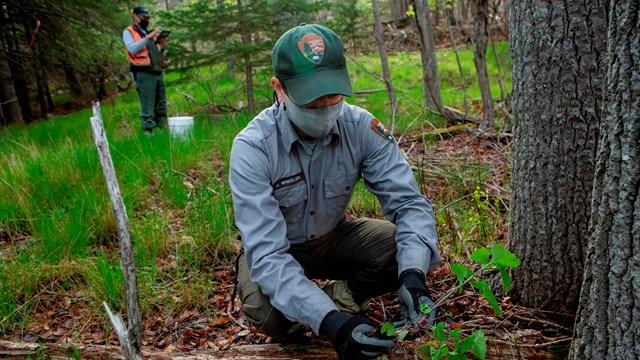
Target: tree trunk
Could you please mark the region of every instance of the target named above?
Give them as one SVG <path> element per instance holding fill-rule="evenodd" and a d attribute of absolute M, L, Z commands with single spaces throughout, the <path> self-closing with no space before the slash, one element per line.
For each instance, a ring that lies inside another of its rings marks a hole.
<path fill-rule="evenodd" d="M 11 124 L 23 124 L 24 122 L 15 89 L 10 69 L 5 51 L 4 44 L 1 34 L 0 35 L 0 101 L 1 105 L 0 110 L 0 124 L 4 126 Z"/>
<path fill-rule="evenodd" d="M 20 49 L 20 44 L 18 40 L 18 33 L 14 23 L 12 27 L 11 35 L 6 37 L 8 44 L 7 43 L 8 53 L 13 55 L 7 59 L 8 60 L 14 84 L 14 88 L 19 102 L 24 122 L 28 123 L 32 121 L 32 115 L 31 106 L 29 101 L 30 95 L 24 69 L 20 59 L 26 58 Z"/>
<path fill-rule="evenodd" d="M 247 89 L 247 93 L 248 109 L 250 113 L 254 113 L 255 103 L 253 94 L 254 88 L 253 84 L 252 65 L 250 54 L 246 53 L 244 56 L 245 64 L 245 76 Z"/>
<path fill-rule="evenodd" d="M 448 33 L 450 37 L 451 43 L 452 48 L 453 48 L 456 59 L 457 66 L 459 71 L 462 91 L 464 112 L 462 116 L 466 119 L 468 117 L 469 109 L 467 97 L 467 84 L 466 84 L 464 72 L 461 65 L 460 58 L 454 35 L 453 36 L 452 26 L 447 20 L 446 24 Z M 441 0 L 443 6 L 446 10 L 446 6 L 444 6 L 446 0 Z"/>
<path fill-rule="evenodd" d="M 46 75 L 44 69 L 38 68 L 36 71 L 36 76 L 37 92 L 38 100 L 40 111 L 40 118 L 46 118 L 48 111 L 48 106 L 46 96 Z M 35 63 L 39 63 L 39 61 L 34 60 Z"/>
<path fill-rule="evenodd" d="M 96 64 L 92 71 L 90 73 L 91 82 L 93 86 L 95 92 L 95 96 L 100 102 L 107 97 L 106 85 L 107 75 L 107 70 L 105 64 Z"/>
<path fill-rule="evenodd" d="M 72 67 L 67 64 L 63 64 L 63 69 L 65 76 L 66 81 L 71 95 L 76 98 L 79 98 L 83 96 L 83 90 L 77 77 L 75 71 Z"/>
<path fill-rule="evenodd" d="M 253 81 L 252 68 L 251 55 L 248 50 L 248 48 L 251 44 L 252 41 L 251 34 L 246 26 L 242 26 L 242 21 L 241 22 L 242 41 L 244 48 L 245 76 L 247 96 L 248 105 L 248 109 L 250 113 L 254 113 L 255 103 L 253 93 Z M 237 0 L 239 14 L 242 20 L 243 13 L 243 7 L 242 0 Z"/>
<path fill-rule="evenodd" d="M 47 80 L 44 84 L 45 93 L 47 105 L 47 110 L 50 112 L 54 110 L 55 109 L 55 105 L 51 94 L 50 87 L 48 82 Z"/>
<path fill-rule="evenodd" d="M 395 94 L 389 69 L 387 54 L 387 50 L 383 38 L 383 31 L 380 16 L 380 12 L 378 2 L 377 0 L 372 0 L 372 4 L 374 15 L 375 36 L 379 51 L 385 84 L 389 98 L 392 115 L 392 120 L 391 133 L 393 134 L 394 130 L 396 107 L 397 107 Z"/>
<path fill-rule="evenodd" d="M 469 15 L 468 12 L 468 5 L 466 1 L 464 0 L 459 0 L 459 9 L 461 22 L 466 24 L 468 20 Z"/>
<path fill-rule="evenodd" d="M 445 9 L 441 9 L 441 6 L 439 2 L 437 1 L 436 0 L 435 6 L 435 10 L 433 16 L 433 24 L 434 28 L 437 28 L 440 24 L 440 11 L 442 10 L 444 14 L 446 11 Z M 446 15 L 445 18 L 446 20 Z"/>
<path fill-rule="evenodd" d="M 391 12 L 393 21 L 399 21 L 406 18 L 408 14 L 406 14 L 408 9 L 407 2 L 406 0 L 392 0 L 390 1 L 391 5 Z"/>
<path fill-rule="evenodd" d="M 580 301 L 579 319 L 577 323 L 571 355 L 572 359 L 640 359 L 640 203 L 638 199 L 640 191 L 640 91 L 640 49 L 638 45 L 640 38 L 640 7 L 637 0 L 618 1 L 614 0 L 610 2 L 608 34 L 608 66 L 604 89 L 603 112 L 594 183 L 589 244 L 586 256 L 584 280 Z"/>
<path fill-rule="evenodd" d="M 429 8 L 428 4 L 426 0 L 415 0 L 415 13 L 421 45 L 421 55 L 423 76 L 422 79 L 425 103 L 426 107 L 431 108 L 443 114 L 440 90 L 440 85 L 438 77 L 438 73 L 435 43 L 435 37 L 431 20 Z"/>
<path fill-rule="evenodd" d="M 488 31 L 487 27 L 488 19 L 488 0 L 478 0 L 476 4 L 476 32 L 474 52 L 474 63 L 478 80 L 478 84 L 480 89 L 483 107 L 483 117 L 479 128 L 484 131 L 488 131 L 493 129 L 495 121 L 495 117 L 493 103 L 486 65 L 486 55 L 488 39 Z"/>
<path fill-rule="evenodd" d="M 595 0 L 583 0 L 580 4 L 557 0 L 524 0 L 511 2 L 510 34 L 513 65 L 513 91 L 514 135 L 510 232 L 510 248 L 522 262 L 522 266 L 514 271 L 512 298 L 521 305 L 569 314 L 576 314 L 582 280 L 584 256 L 591 206 L 591 198 L 602 94 L 602 79 L 601 66 L 604 62 L 606 14 L 602 5 Z"/>

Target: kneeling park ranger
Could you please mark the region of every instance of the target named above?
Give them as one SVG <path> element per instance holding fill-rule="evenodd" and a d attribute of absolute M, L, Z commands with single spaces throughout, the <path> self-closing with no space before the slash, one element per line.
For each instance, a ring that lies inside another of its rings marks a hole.
<path fill-rule="evenodd" d="M 236 263 L 238 293 L 243 306 L 243 313 L 258 331 L 276 339 L 284 337 L 299 323 L 310 327 L 314 333 L 329 337 L 340 359 L 353 359 L 374 357 L 393 348 L 394 341 L 372 337 L 373 323 L 365 317 L 356 315 L 369 298 L 398 290 L 403 322 L 419 323 L 422 317 L 420 304 L 433 305 L 425 284 L 425 273 L 440 262 L 434 216 L 431 203 L 419 191 L 411 168 L 402 155 L 394 138 L 378 119 L 364 109 L 347 103 L 344 99 L 353 93 L 344 55 L 343 43 L 333 31 L 321 25 L 303 24 L 287 31 L 276 43 L 272 53 L 275 76 L 270 80 L 278 100 L 258 115 L 236 136 L 231 150 L 229 179 L 232 192 L 236 223 L 241 235 L 243 250 Z M 360 218 L 353 220 L 346 219 L 346 210 L 359 178 L 379 200 L 385 220 Z M 321 290 L 311 279 L 330 279 L 337 281 Z M 436 315 L 433 310 L 426 320 L 431 325 Z"/>
<path fill-rule="evenodd" d="M 152 31 L 148 31 L 149 21 L 152 15 L 147 8 L 139 6 L 134 8 L 132 15 L 134 23 L 123 31 L 122 37 L 130 64 L 130 69 L 140 100 L 140 115 L 143 129 L 149 133 L 155 128 L 164 127 L 167 117 L 167 106 L 165 86 L 163 76 L 165 49 L 168 42 L 168 37 L 157 37 L 162 29 L 158 27 Z"/>

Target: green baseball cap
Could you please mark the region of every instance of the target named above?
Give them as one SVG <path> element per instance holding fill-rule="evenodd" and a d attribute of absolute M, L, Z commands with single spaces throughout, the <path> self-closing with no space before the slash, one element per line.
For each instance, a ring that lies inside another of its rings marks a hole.
<path fill-rule="evenodd" d="M 352 88 L 346 66 L 346 60 L 342 41 L 334 32 L 324 26 L 316 24 L 302 24 L 289 30 L 281 36 L 275 45 L 272 54 L 272 61 L 276 77 L 283 82 L 290 96 L 300 105 L 307 104 L 325 95 L 338 94 L 349 96 L 353 94 Z"/>

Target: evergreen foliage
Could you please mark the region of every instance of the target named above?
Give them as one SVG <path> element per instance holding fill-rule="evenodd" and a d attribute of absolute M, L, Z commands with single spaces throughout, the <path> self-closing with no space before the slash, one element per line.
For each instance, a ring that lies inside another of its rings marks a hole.
<path fill-rule="evenodd" d="M 335 32 L 341 36 L 346 48 L 350 49 L 350 54 L 355 55 L 365 53 L 372 53 L 376 51 L 375 43 L 366 43 L 366 39 L 372 38 L 373 30 L 373 19 L 370 1 L 358 0 L 344 0 L 340 1 L 335 1 L 332 6 L 333 16 L 328 25 Z"/>
<path fill-rule="evenodd" d="M 106 96 L 106 79 L 116 79 L 125 77 L 127 72 L 126 59 L 123 54 L 120 36 L 122 30 L 131 19 L 122 0 L 73 0 L 57 1 L 35 0 L 0 0 L 0 33 L 8 55 L 8 61 L 14 85 L 25 119 L 29 122 L 33 117 L 32 104 L 39 104 L 39 114 L 42 118 L 55 108 L 53 97 L 57 91 L 68 92 L 75 99 L 89 94 L 96 98 Z"/>
<path fill-rule="evenodd" d="M 228 0 L 213 2 L 206 0 L 198 0 L 183 8 L 161 14 L 161 22 L 163 26 L 172 29 L 171 53 L 179 54 L 172 59 L 171 70 L 183 73 L 187 79 L 194 74 L 192 70 L 204 68 L 212 68 L 222 65 L 227 67 L 227 74 L 245 74 L 247 97 L 252 99 L 252 86 L 248 83 L 252 73 L 271 68 L 271 50 L 280 35 L 291 27 L 304 22 L 315 22 L 317 12 L 329 6 L 323 2 L 300 0 L 289 1 L 281 0 Z M 259 85 L 267 86 L 267 83 Z"/>

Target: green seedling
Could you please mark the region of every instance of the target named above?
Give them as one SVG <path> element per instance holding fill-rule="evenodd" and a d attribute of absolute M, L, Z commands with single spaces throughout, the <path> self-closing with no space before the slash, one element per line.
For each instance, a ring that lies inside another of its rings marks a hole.
<path fill-rule="evenodd" d="M 460 333 L 460 328 L 454 329 L 447 334 L 444 330 L 444 323 L 440 322 L 434 326 L 432 332 L 433 340 L 421 346 L 417 350 L 417 355 L 422 359 L 426 359 L 439 360 L 443 359 L 456 360 L 467 360 L 466 353 L 470 352 L 479 359 L 485 359 L 486 355 L 486 339 L 483 332 L 479 330 L 474 332 L 463 340 Z"/>
<path fill-rule="evenodd" d="M 420 311 L 426 315 L 439 306 L 448 298 L 456 292 L 461 290 L 466 284 L 472 285 L 487 301 L 496 315 L 502 314 L 498 301 L 492 292 L 486 280 L 479 278 L 482 273 L 489 269 L 496 269 L 500 272 L 503 288 L 507 293 L 511 286 L 510 276 L 507 269 L 516 267 L 520 265 L 520 260 L 513 254 L 499 244 L 493 244 L 490 249 L 484 248 L 478 249 L 471 254 L 471 260 L 478 262 L 482 265 L 480 269 L 474 272 L 469 267 L 458 264 L 451 264 L 451 269 L 457 277 L 458 284 L 450 290 L 431 307 L 425 304 L 420 304 Z M 446 334 L 445 329 L 445 322 L 437 322 L 432 329 L 432 341 L 425 343 L 416 350 L 418 356 L 422 359 L 447 359 L 459 360 L 466 359 L 469 352 L 479 359 L 485 359 L 486 353 L 486 338 L 482 330 L 475 331 L 468 337 L 462 338 L 461 329 L 457 328 Z M 387 336 L 393 335 L 393 325 L 386 321 L 380 331 Z M 405 329 L 397 334 L 397 341 L 402 341 L 409 331 Z"/>

